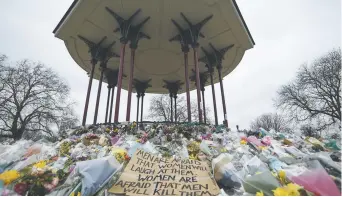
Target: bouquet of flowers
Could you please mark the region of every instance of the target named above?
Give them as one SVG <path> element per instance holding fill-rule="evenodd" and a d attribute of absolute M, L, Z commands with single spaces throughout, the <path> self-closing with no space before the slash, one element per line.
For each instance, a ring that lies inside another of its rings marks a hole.
<path fill-rule="evenodd" d="M 85 138 L 84 136 L 82 140 L 84 145 L 88 145 L 87 146 L 91 144 L 98 144 L 99 140 L 99 136 L 95 134 L 91 133 L 87 133 L 89 134 L 86 134 Z"/>
<path fill-rule="evenodd" d="M 69 141 L 65 141 L 60 145 L 59 154 L 60 156 L 64 156 L 69 155 L 69 154 L 71 147 L 72 143 Z"/>
<path fill-rule="evenodd" d="M 196 160 L 198 159 L 198 155 L 200 151 L 200 144 L 202 143 L 195 141 L 193 141 L 189 143 L 187 147 L 188 152 L 189 154 L 189 158 L 192 159 Z"/>
<path fill-rule="evenodd" d="M 116 159 L 119 163 L 123 163 L 125 161 L 131 160 L 130 159 L 129 155 L 128 155 L 126 150 L 121 148 L 113 147 L 111 152 Z"/>
<path fill-rule="evenodd" d="M 52 160 L 41 160 L 32 165 L 29 166 L 18 172 L 14 170 L 8 171 L 0 175 L 0 180 L 3 176 L 6 184 L 13 183 L 13 189 L 17 194 L 24 195 L 45 195 L 49 193 L 60 183 L 64 182 L 68 173 L 63 171 L 63 169 L 57 170 L 50 167 L 47 164 L 52 162 Z"/>

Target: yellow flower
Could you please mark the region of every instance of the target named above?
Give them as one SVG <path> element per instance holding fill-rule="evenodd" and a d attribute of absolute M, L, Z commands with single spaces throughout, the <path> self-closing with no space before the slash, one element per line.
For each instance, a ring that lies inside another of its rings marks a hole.
<path fill-rule="evenodd" d="M 46 163 L 43 159 L 42 161 L 40 161 L 35 164 L 34 163 L 34 167 L 39 168 L 40 168 L 40 169 L 45 167 L 46 165 Z"/>
<path fill-rule="evenodd" d="M 259 191 L 261 192 L 258 192 L 257 191 L 256 196 L 264 196 L 263 191 Z"/>
<path fill-rule="evenodd" d="M 298 185 L 296 184 L 290 183 L 288 184 L 284 187 L 275 188 L 277 189 L 275 190 L 271 190 L 273 191 L 275 196 L 300 196 L 300 192 L 298 190 L 302 188 Z"/>
<path fill-rule="evenodd" d="M 289 184 L 288 183 L 286 187 L 289 189 L 291 189 L 298 190 L 302 188 L 302 187 L 296 184 L 290 183 Z"/>
<path fill-rule="evenodd" d="M 262 172 L 258 171 L 255 173 L 255 175 L 262 174 Z"/>
<path fill-rule="evenodd" d="M 124 149 L 118 148 L 116 148 L 112 150 L 112 154 L 114 155 L 118 162 L 122 163 L 125 159 L 126 154 L 127 156 L 127 151 Z"/>
<path fill-rule="evenodd" d="M 247 143 L 247 141 L 245 140 L 241 140 L 240 143 L 242 145 L 246 145 Z"/>
<path fill-rule="evenodd" d="M 106 128 L 106 132 L 110 132 L 110 128 Z"/>
<path fill-rule="evenodd" d="M 12 182 L 20 177 L 20 175 L 18 171 L 14 170 L 8 170 L 10 171 L 6 171 L 1 174 L 0 175 L 0 180 L 2 180 L 5 184 L 6 185 L 10 184 Z"/>
<path fill-rule="evenodd" d="M 281 170 L 278 172 L 278 175 L 281 183 L 284 184 L 285 184 L 286 175 L 285 171 Z"/>
<path fill-rule="evenodd" d="M 77 196 L 81 196 L 81 192 L 79 192 L 78 191 Z"/>
<path fill-rule="evenodd" d="M 285 187 L 288 191 L 290 196 L 300 196 L 300 194 L 298 190 L 302 188 L 299 186 L 299 185 L 291 183 L 290 183 Z"/>
<path fill-rule="evenodd" d="M 265 146 L 259 146 L 259 149 L 262 150 L 266 150 L 268 148 Z"/>
<path fill-rule="evenodd" d="M 285 188 L 279 187 L 277 188 L 275 189 L 277 190 L 272 190 L 274 194 L 274 196 L 288 196 L 289 194 L 289 193 Z"/>
<path fill-rule="evenodd" d="M 195 154 L 190 154 L 189 157 L 189 159 L 196 160 L 197 160 L 197 155 Z"/>
<path fill-rule="evenodd" d="M 285 178 L 286 174 L 285 171 L 281 170 L 278 172 L 279 178 Z"/>
<path fill-rule="evenodd" d="M 118 132 L 118 129 L 116 128 L 115 127 L 114 132 Z"/>
<path fill-rule="evenodd" d="M 299 191 L 297 190 L 288 190 L 288 195 L 291 196 L 301 196 Z"/>
<path fill-rule="evenodd" d="M 75 193 L 73 192 L 69 195 L 71 196 L 75 196 Z"/>

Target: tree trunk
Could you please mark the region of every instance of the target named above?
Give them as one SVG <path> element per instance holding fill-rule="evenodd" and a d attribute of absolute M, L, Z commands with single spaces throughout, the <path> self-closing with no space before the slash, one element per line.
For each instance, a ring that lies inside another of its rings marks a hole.
<path fill-rule="evenodd" d="M 25 130 L 25 128 L 22 128 L 18 129 L 16 134 L 13 135 L 14 140 L 16 141 L 21 139 L 23 134 Z"/>

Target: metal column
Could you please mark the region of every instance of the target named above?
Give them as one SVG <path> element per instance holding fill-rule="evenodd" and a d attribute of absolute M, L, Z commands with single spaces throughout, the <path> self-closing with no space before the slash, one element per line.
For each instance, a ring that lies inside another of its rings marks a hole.
<path fill-rule="evenodd" d="M 170 94 L 171 108 L 171 113 L 170 122 L 173 122 L 173 100 L 171 92 Z"/>
<path fill-rule="evenodd" d="M 187 45 L 186 47 L 182 47 L 182 49 L 184 53 L 184 57 L 185 73 L 185 80 L 186 92 L 187 106 L 187 110 L 188 122 L 191 122 L 191 110 L 190 93 L 189 82 L 188 65 L 188 56 L 189 48 Z"/>
<path fill-rule="evenodd" d="M 196 47 L 193 47 L 194 55 L 195 70 L 196 78 L 196 83 L 197 99 L 198 110 L 199 118 L 199 122 L 201 123 L 203 122 L 202 117 L 201 105 L 201 101 L 200 84 L 200 78 L 198 64 L 198 56 L 197 51 L 198 47 L 194 46 Z"/>
<path fill-rule="evenodd" d="M 214 110 L 215 122 L 215 126 L 219 125 L 218 124 L 217 110 L 216 103 L 216 98 L 214 85 L 213 80 L 213 71 L 209 71 L 210 73 L 210 79 L 212 90 L 213 104 Z"/>
<path fill-rule="evenodd" d="M 116 86 L 112 87 L 111 100 L 110 110 L 108 123 L 111 123 L 112 113 L 113 108 L 114 94 L 115 87 Z"/>
<path fill-rule="evenodd" d="M 97 96 L 95 110 L 94 118 L 93 122 L 94 126 L 97 122 L 97 118 L 99 105 L 101 93 L 102 85 L 103 76 L 104 72 L 105 65 L 101 66 L 101 73 L 99 81 L 98 91 Z"/>
<path fill-rule="evenodd" d="M 222 102 L 224 117 L 224 122 L 223 122 L 226 127 L 228 127 L 227 113 L 226 111 L 225 96 L 223 86 L 221 73 L 221 69 L 219 66 L 217 70 L 218 70 L 220 84 L 221 92 Z"/>
<path fill-rule="evenodd" d="M 118 77 L 117 88 L 117 94 L 115 106 L 114 119 L 114 123 L 117 123 L 118 121 L 119 116 L 120 100 L 122 84 L 122 80 L 123 70 L 124 63 L 125 49 L 126 43 L 122 43 L 121 45 L 120 54 L 120 61 Z"/>
<path fill-rule="evenodd" d="M 134 48 L 131 48 L 131 54 L 130 71 L 129 78 L 128 95 L 127 102 L 126 117 L 126 121 L 130 121 L 131 104 L 132 90 L 133 79 L 134 67 L 135 50 Z"/>
<path fill-rule="evenodd" d="M 110 98 L 111 87 L 108 85 L 107 89 L 108 88 L 107 102 L 106 107 L 105 119 L 105 123 L 107 123 L 108 117 L 109 108 Z"/>
<path fill-rule="evenodd" d="M 93 76 L 94 74 L 95 66 L 97 62 L 93 60 L 92 61 L 92 67 L 89 78 L 87 93 L 86 98 L 84 110 L 82 124 L 82 126 L 85 126 L 87 116 L 89 101 L 91 89 Z"/>
<path fill-rule="evenodd" d="M 177 101 L 177 96 L 175 93 L 174 97 L 174 101 L 175 109 L 174 120 L 176 121 L 174 121 L 176 124 L 177 120 L 177 104 L 176 99 Z"/>
<path fill-rule="evenodd" d="M 137 107 L 136 120 L 137 124 L 139 120 L 139 105 L 140 97 L 140 93 L 137 93 Z"/>
<path fill-rule="evenodd" d="M 145 92 L 141 93 L 142 100 L 141 105 L 141 114 L 140 121 L 142 124 L 143 118 L 143 104 L 145 93 L 143 93 Z"/>
<path fill-rule="evenodd" d="M 204 91 L 205 89 L 204 88 L 200 91 L 202 91 L 203 107 L 203 114 L 204 122 L 206 125 L 206 115 L 205 102 Z"/>

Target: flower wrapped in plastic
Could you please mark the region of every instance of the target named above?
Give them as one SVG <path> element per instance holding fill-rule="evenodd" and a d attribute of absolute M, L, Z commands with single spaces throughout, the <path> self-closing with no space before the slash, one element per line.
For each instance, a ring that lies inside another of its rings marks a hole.
<path fill-rule="evenodd" d="M 200 144 L 200 151 L 201 151 L 207 155 L 212 155 L 212 152 L 208 145 L 208 142 L 207 142 L 203 140 Z"/>
<path fill-rule="evenodd" d="M 268 158 L 268 164 L 271 170 L 273 170 L 277 172 L 287 167 L 287 164 L 283 162 L 282 162 L 277 158 L 272 156 Z"/>
<path fill-rule="evenodd" d="M 72 156 L 70 157 L 76 160 L 83 155 L 83 156 L 88 155 L 87 147 L 82 143 L 78 143 L 77 145 L 69 150 L 68 154 L 64 155 L 66 156 L 70 156 L 68 155 Z"/>
<path fill-rule="evenodd" d="M 306 190 L 313 193 L 314 195 L 335 196 L 340 196 L 341 193 L 333 180 L 325 170 L 322 166 L 318 160 L 310 160 L 300 164 L 292 165 L 285 169 L 286 175 L 289 180 L 301 186 Z"/>
<path fill-rule="evenodd" d="M 296 158 L 300 159 L 301 158 L 305 157 L 307 155 L 305 154 L 299 150 L 295 147 L 293 146 L 289 146 L 291 147 L 286 147 L 284 148 L 286 152 L 290 154 Z"/>
<path fill-rule="evenodd" d="M 33 142 L 32 141 L 24 140 L 19 140 L 13 145 L 0 145 L 0 166 L 1 168 L 5 168 L 13 162 L 16 162 L 22 159 L 27 151 L 27 148 L 29 148 Z"/>
<path fill-rule="evenodd" d="M 260 147 L 265 145 L 261 143 L 261 141 L 254 136 L 249 136 L 247 139 L 247 141 L 256 147 Z"/>
<path fill-rule="evenodd" d="M 81 177 L 81 194 L 86 196 L 89 195 L 93 195 L 98 191 L 100 190 L 103 185 L 107 182 L 109 178 L 113 176 L 113 174 L 117 172 L 117 170 L 121 168 L 122 165 L 112 156 L 107 156 L 109 157 L 105 157 L 98 159 L 79 162 L 76 164 L 75 171 L 75 175 Z"/>
<path fill-rule="evenodd" d="M 143 144 L 147 142 L 148 138 L 148 134 L 146 132 L 142 132 L 140 136 L 140 137 L 141 138 L 136 141 Z"/>
<path fill-rule="evenodd" d="M 110 141 L 109 143 L 109 140 L 106 135 L 101 135 L 99 139 L 99 140 L 98 144 L 102 146 L 106 146 L 109 145 Z"/>
<path fill-rule="evenodd" d="M 46 168 L 44 161 L 40 161 L 32 168 L 32 172 L 26 173 L 22 175 L 18 181 L 14 186 L 14 189 L 18 194 L 23 195 L 27 193 L 29 195 L 45 195 L 49 193 L 59 184 L 60 180 L 59 176 L 57 173 L 53 173 L 51 169 Z"/>
<path fill-rule="evenodd" d="M 42 145 L 40 144 L 35 144 L 33 145 L 27 149 L 26 154 L 25 152 L 25 157 L 28 157 L 35 154 L 39 154 L 41 151 Z"/>
<path fill-rule="evenodd" d="M 128 155 L 126 150 L 118 147 L 113 147 L 111 152 L 116 159 L 119 163 L 123 163 L 123 162 L 128 160 L 130 159 L 129 155 Z"/>
<path fill-rule="evenodd" d="M 246 192 L 253 194 L 254 194 L 261 191 L 266 195 L 268 195 L 272 196 L 274 191 L 271 191 L 277 189 L 276 188 L 281 186 L 278 181 L 272 174 L 264 163 L 256 156 L 255 156 L 245 164 L 242 171 L 242 180 L 243 186 Z"/>
<path fill-rule="evenodd" d="M 239 177 L 238 179 L 237 171 L 234 166 L 232 162 L 233 157 L 231 155 L 224 153 L 225 154 L 220 154 L 217 158 L 213 159 L 212 164 L 214 172 L 214 175 L 215 179 L 220 187 L 222 188 L 222 187 L 226 189 L 237 189 L 241 187 L 242 185 L 240 179 Z"/>
<path fill-rule="evenodd" d="M 83 144 L 88 145 L 86 146 L 93 144 L 98 144 L 99 142 L 99 138 L 101 138 L 97 135 L 92 133 L 87 133 L 82 139 Z"/>
<path fill-rule="evenodd" d="M 65 141 L 60 144 L 59 153 L 60 156 L 65 156 L 69 155 L 69 152 L 71 148 L 72 143 L 69 141 Z"/>
<path fill-rule="evenodd" d="M 264 137 L 263 137 L 261 141 L 264 145 L 268 146 L 272 144 L 271 143 L 272 138 L 270 136 L 266 136 Z"/>

